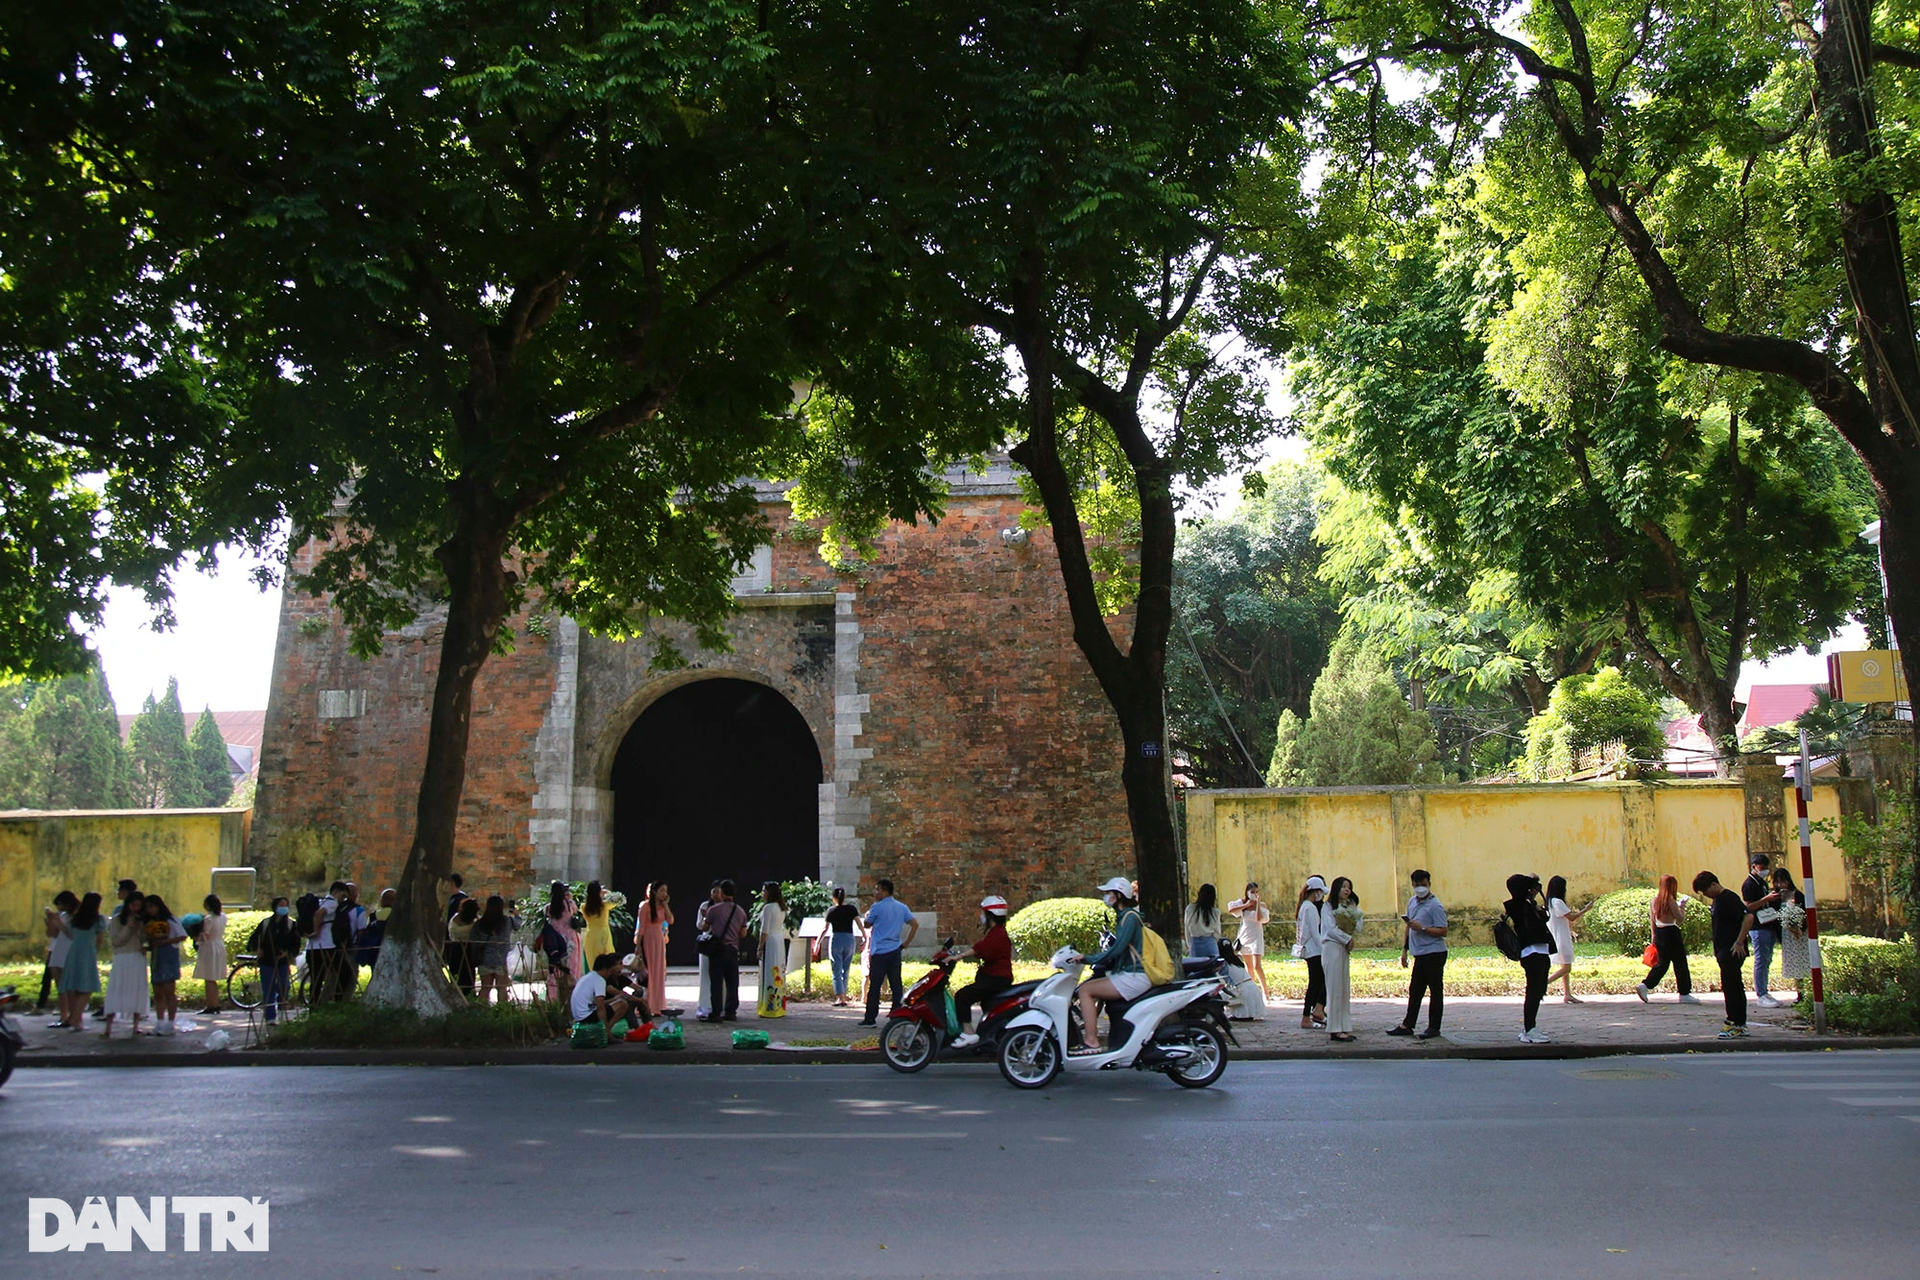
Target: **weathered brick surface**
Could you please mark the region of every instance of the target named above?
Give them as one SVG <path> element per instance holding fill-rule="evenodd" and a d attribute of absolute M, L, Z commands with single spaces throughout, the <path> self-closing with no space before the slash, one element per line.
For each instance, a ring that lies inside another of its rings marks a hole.
<path fill-rule="evenodd" d="M 888 875 L 915 909 L 935 909 L 965 932 L 984 891 L 1000 891 L 1017 906 L 1040 897 L 1089 893 L 1093 884 L 1132 865 L 1120 772 L 1121 744 L 1107 705 L 1071 636 L 1071 623 L 1049 533 L 1037 530 L 1024 548 L 1003 543 L 1000 531 L 1016 527 L 1024 505 L 1010 497 L 956 501 L 938 527 L 893 527 L 883 535 L 855 607 L 865 633 L 860 684 L 871 695 L 862 741 L 874 751 L 853 791 L 871 800 L 872 816 L 866 835 L 866 879 Z"/>
<path fill-rule="evenodd" d="M 552 641 L 523 634 L 515 654 L 489 660 L 478 683 L 457 863 L 473 885 L 514 890 L 535 878 L 534 795 L 541 792 L 542 846 L 565 860 L 573 878 L 607 877 L 611 852 L 608 768 L 639 711 L 667 688 L 710 673 L 743 676 L 779 689 L 812 726 L 824 766 L 820 835 L 824 867 L 858 866 L 864 898 L 878 875 L 894 878 L 907 902 L 965 930 L 981 893 L 999 890 L 1018 904 L 1051 894 L 1080 893 L 1130 864 L 1117 728 L 1076 647 L 1049 535 L 1041 529 L 1023 546 L 1002 541 L 1023 510 L 1018 498 L 990 487 L 954 498 L 942 523 L 889 527 L 857 576 L 836 577 L 782 504 L 771 505 L 773 595 L 815 594 L 743 607 L 730 625 L 732 654 L 705 653 L 678 624 L 664 624 L 694 667 L 673 675 L 650 670 L 651 638 L 623 644 L 557 630 Z M 396 880 L 408 849 L 440 630 L 427 616 L 366 663 L 347 653 L 345 634 L 325 602 L 285 593 L 250 854 L 273 892 L 293 892 L 342 874 L 372 889 Z M 544 755 L 534 748 L 558 701 L 568 702 L 570 759 L 548 732 Z M 364 715 L 322 719 L 323 689 L 336 712 L 364 693 Z"/>
<path fill-rule="evenodd" d="M 424 761 L 442 617 L 427 613 L 404 632 L 391 635 L 381 656 L 367 662 L 351 655 L 338 615 L 324 602 L 288 589 L 283 599 L 263 746 L 261 777 L 249 854 L 270 892 L 294 894 L 337 877 L 352 879 L 367 893 L 397 882 L 412 839 L 419 777 Z M 546 640 L 522 633 L 515 654 L 490 658 L 476 685 L 465 790 L 458 829 L 457 863 L 475 883 L 516 887 L 527 882 L 531 851 L 527 828 L 533 793 L 533 747 L 553 687 L 553 665 Z M 364 715 L 322 719 L 319 713 L 324 689 L 365 693 Z M 312 546 L 296 551 L 295 572 L 311 567 Z"/>

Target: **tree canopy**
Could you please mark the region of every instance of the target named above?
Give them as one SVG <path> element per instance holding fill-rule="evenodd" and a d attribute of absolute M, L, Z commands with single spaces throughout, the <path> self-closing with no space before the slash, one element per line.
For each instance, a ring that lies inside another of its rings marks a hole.
<path fill-rule="evenodd" d="M 103 674 L 95 658 L 79 674 L 0 687 L 0 808 L 89 809 L 128 807 L 132 802 L 128 761 L 121 739 L 118 716 Z"/>

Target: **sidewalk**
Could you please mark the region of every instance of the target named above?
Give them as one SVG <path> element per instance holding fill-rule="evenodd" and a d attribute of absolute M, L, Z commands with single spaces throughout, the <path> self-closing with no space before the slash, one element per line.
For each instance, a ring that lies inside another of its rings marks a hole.
<path fill-rule="evenodd" d="M 1553 1038 L 1547 1045 L 1520 1044 L 1521 1004 L 1519 997 L 1455 997 L 1447 1000 L 1442 1038 L 1425 1042 L 1384 1034 L 1404 1014 L 1405 1000 L 1354 1000 L 1355 1043 L 1333 1045 L 1325 1032 L 1300 1029 L 1297 1005 L 1280 1006 L 1266 1022 L 1233 1022 L 1237 1059 L 1453 1057 L 1457 1058 L 1560 1058 L 1677 1052 L 1916 1047 L 1920 1038 L 1817 1037 L 1787 1009 L 1767 1010 L 1750 1005 L 1748 1037 L 1720 1042 L 1723 1007 L 1718 995 L 1704 996 L 1700 1005 L 1681 1005 L 1669 994 L 1644 1005 L 1634 996 L 1590 996 L 1571 1006 L 1551 996 L 1541 1011 L 1537 1027 Z M 20 1066 L 194 1066 L 310 1063 L 320 1065 L 404 1063 L 461 1064 L 555 1063 L 870 1062 L 879 1067 L 875 1029 L 856 1026 L 863 1008 L 792 1002 L 784 1019 L 760 1020 L 746 1003 L 738 1022 L 716 1025 L 694 1022 L 694 971 L 673 970 L 667 997 L 686 1011 L 684 1052 L 655 1052 L 638 1045 L 618 1045 L 602 1051 L 575 1052 L 562 1043 L 525 1049 L 274 1051 L 249 1050 L 246 1013 L 231 1011 L 209 1018 L 183 1015 L 176 1037 L 131 1037 L 119 1026 L 111 1043 L 102 1037 L 95 1019 L 80 1033 L 47 1029 L 48 1016 L 23 1016 L 26 1044 Z M 736 1029 L 764 1030 L 785 1051 L 735 1052 L 729 1036 Z M 215 1028 L 229 1031 L 234 1047 L 228 1052 L 208 1052 L 205 1038 Z"/>

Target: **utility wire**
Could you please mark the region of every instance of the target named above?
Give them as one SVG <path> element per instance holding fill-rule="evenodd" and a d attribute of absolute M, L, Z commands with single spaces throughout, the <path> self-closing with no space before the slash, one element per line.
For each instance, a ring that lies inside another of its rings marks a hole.
<path fill-rule="evenodd" d="M 1176 608 L 1174 612 L 1180 624 L 1183 635 L 1212 698 L 1216 711 L 1249 765 L 1252 776 L 1264 783 L 1264 772 L 1256 762 L 1243 741 L 1225 707 L 1180 611 Z"/>

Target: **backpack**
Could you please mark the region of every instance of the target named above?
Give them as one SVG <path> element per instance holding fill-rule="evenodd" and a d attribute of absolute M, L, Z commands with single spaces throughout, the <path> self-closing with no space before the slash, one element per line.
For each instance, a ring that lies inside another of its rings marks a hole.
<path fill-rule="evenodd" d="M 1155 986 L 1165 985 L 1173 981 L 1177 971 L 1165 942 L 1159 934 L 1146 925 L 1141 919 L 1142 943 L 1135 953 L 1148 980 Z"/>
<path fill-rule="evenodd" d="M 1517 961 L 1521 958 L 1522 947 L 1517 932 L 1504 913 L 1492 926 L 1492 935 L 1495 946 L 1506 959 Z"/>
<path fill-rule="evenodd" d="M 310 892 L 301 895 L 294 904 L 294 911 L 297 927 L 302 938 L 310 937 L 313 933 L 315 918 L 319 910 L 320 902 L 318 895 Z"/>
<path fill-rule="evenodd" d="M 331 936 L 335 947 L 343 951 L 351 949 L 354 941 L 353 913 L 356 908 L 350 903 L 342 902 L 337 904 L 331 926 Z"/>
<path fill-rule="evenodd" d="M 544 922 L 536 943 L 537 948 L 546 956 L 551 969 L 559 969 L 565 965 L 569 949 L 569 945 L 566 939 L 555 927 L 549 918 Z"/>

